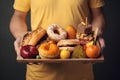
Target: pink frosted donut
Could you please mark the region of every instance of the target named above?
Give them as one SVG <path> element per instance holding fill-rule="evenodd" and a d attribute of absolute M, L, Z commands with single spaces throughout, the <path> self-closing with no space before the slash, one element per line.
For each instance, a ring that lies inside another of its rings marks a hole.
<path fill-rule="evenodd" d="M 57 24 L 53 24 L 49 26 L 47 30 L 47 33 L 50 39 L 54 40 L 52 41 L 57 41 L 58 42 L 60 40 L 68 38 L 67 37 L 67 31 L 66 33 L 65 29 L 61 28 L 63 27 Z"/>

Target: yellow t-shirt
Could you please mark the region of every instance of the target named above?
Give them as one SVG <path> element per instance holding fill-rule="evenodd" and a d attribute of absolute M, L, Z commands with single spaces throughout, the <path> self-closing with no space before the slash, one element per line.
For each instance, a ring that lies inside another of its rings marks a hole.
<path fill-rule="evenodd" d="M 95 8 L 103 6 L 103 0 L 46 0 L 48 1 L 44 0 L 15 0 L 14 7 L 16 9 L 21 11 L 26 12 L 30 10 L 31 12 L 31 24 L 32 30 L 35 29 L 40 26 L 46 29 L 49 25 L 55 23 L 55 24 L 59 24 L 64 27 L 68 26 L 69 25 L 74 25 L 76 27 L 81 21 L 85 21 L 85 17 L 88 17 L 89 19 L 89 5 L 91 8 Z"/>
<path fill-rule="evenodd" d="M 103 0 L 15 0 L 14 5 L 14 9 L 24 12 L 26 12 L 30 11 L 31 13 L 31 26 L 32 30 L 36 29 L 36 28 L 41 26 L 42 27 L 45 29 L 47 29 L 48 26 L 52 24 L 59 24 L 65 28 L 66 26 L 71 25 L 75 26 L 76 27 L 81 21 L 85 21 L 86 16 L 87 17 L 89 18 L 90 16 L 89 9 L 92 8 L 97 8 L 103 6 L 104 4 Z M 26 76 L 27 80 L 93 80 L 93 76 L 92 65 L 90 64 L 84 64 L 77 62 L 72 62 L 70 63 L 52 63 L 46 64 L 42 63 L 39 65 L 34 64 L 30 65 L 27 65 L 27 72 Z"/>

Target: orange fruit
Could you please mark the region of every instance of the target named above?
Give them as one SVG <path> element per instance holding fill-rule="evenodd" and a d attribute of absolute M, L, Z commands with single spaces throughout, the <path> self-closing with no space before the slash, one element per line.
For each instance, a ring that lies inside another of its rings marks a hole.
<path fill-rule="evenodd" d="M 66 27 L 66 30 L 68 34 L 68 39 L 75 39 L 76 37 L 76 28 L 75 30 L 74 26 L 70 25 Z"/>
<path fill-rule="evenodd" d="M 86 53 L 87 57 L 91 58 L 95 58 L 99 56 L 100 55 L 100 51 L 98 46 L 96 45 L 90 45 L 86 47 Z"/>

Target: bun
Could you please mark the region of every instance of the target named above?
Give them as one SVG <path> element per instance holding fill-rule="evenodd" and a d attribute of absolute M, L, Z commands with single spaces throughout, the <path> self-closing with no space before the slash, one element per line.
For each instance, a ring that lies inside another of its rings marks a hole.
<path fill-rule="evenodd" d="M 74 50 L 74 47 L 70 46 L 72 47 L 68 46 L 65 46 L 67 47 L 59 47 L 60 50 L 67 49 L 71 52 L 75 51 Z"/>
<path fill-rule="evenodd" d="M 27 45 L 36 45 L 39 40 L 46 34 L 46 32 L 43 28 L 39 27 L 41 28 L 36 28 L 38 29 L 31 31 L 33 32 L 28 32 L 28 33 L 24 35 L 22 43 L 22 46 Z"/>
<path fill-rule="evenodd" d="M 64 39 L 66 40 L 61 40 L 57 43 L 57 47 L 58 46 L 60 50 L 65 49 L 67 49 L 71 51 L 71 53 L 74 49 L 74 47 L 80 44 L 80 41 L 77 39 Z"/>
<path fill-rule="evenodd" d="M 57 46 L 68 46 L 75 45 L 79 44 L 79 40 L 77 39 L 66 39 L 64 40 L 60 40 L 57 44 Z"/>

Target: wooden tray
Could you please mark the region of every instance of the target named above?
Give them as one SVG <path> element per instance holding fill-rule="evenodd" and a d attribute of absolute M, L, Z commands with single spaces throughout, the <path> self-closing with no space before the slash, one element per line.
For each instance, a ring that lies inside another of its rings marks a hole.
<path fill-rule="evenodd" d="M 71 62 L 75 62 L 88 63 L 97 63 L 104 62 L 104 57 L 102 53 L 103 52 L 101 52 L 99 57 L 95 58 L 76 58 L 62 59 L 24 59 L 20 56 L 17 56 L 17 62 L 28 63 L 60 63 Z M 99 48 L 101 49 L 100 45 Z"/>
<path fill-rule="evenodd" d="M 19 62 L 26 63 L 60 63 L 71 62 L 75 62 L 88 63 L 97 63 L 104 62 L 104 57 L 102 53 L 103 52 L 99 53 L 102 54 L 97 58 L 77 58 L 63 59 L 24 59 L 20 56 L 17 57 L 17 61 Z M 98 28 L 95 33 L 95 37 L 94 35 L 95 39 L 96 41 L 96 35 L 97 37 Z M 101 49 L 101 47 L 99 41 L 98 41 L 97 45 L 98 45 L 100 49 Z M 103 50 L 101 50 L 101 51 L 102 51 Z"/>
<path fill-rule="evenodd" d="M 28 63 L 60 63 L 71 62 L 75 62 L 88 63 L 97 63 L 104 62 L 104 56 L 102 55 L 97 58 L 77 58 L 63 59 L 24 59 L 20 57 L 17 58 L 17 62 Z"/>

